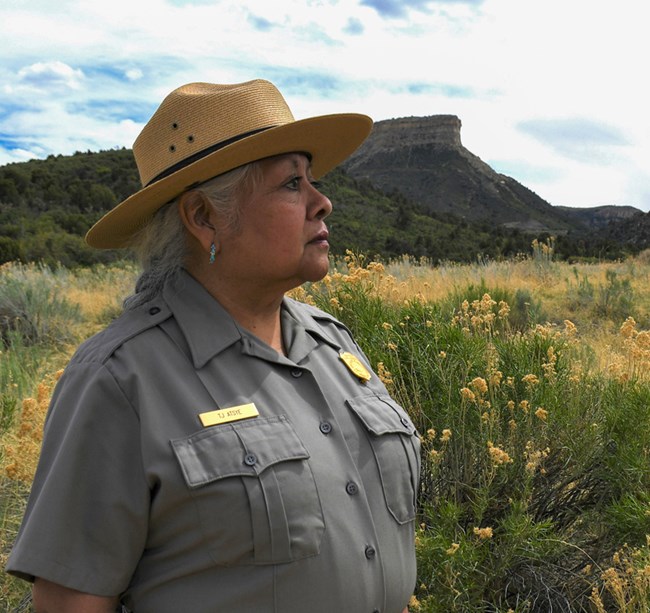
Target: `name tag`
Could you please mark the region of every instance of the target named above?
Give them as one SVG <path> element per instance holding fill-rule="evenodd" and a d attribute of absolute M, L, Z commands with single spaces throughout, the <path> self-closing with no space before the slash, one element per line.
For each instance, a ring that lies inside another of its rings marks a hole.
<path fill-rule="evenodd" d="M 198 416 L 203 426 L 207 427 L 245 419 L 256 417 L 260 414 L 253 402 L 246 404 L 202 413 Z"/>

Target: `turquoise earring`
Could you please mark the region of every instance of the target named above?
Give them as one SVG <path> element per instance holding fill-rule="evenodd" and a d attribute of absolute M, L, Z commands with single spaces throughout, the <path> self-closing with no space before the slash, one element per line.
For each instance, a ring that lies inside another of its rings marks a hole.
<path fill-rule="evenodd" d="M 214 242 L 210 244 L 209 264 L 214 264 L 216 257 L 216 247 L 214 243 Z"/>

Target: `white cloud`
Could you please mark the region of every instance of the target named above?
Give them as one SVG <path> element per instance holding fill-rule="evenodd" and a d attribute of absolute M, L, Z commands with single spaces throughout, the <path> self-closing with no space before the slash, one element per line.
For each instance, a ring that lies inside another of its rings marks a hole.
<path fill-rule="evenodd" d="M 48 61 L 46 62 L 38 62 L 20 69 L 17 74 L 17 80 L 19 85 L 23 85 L 38 90 L 44 91 L 65 89 L 76 90 L 80 89 L 84 76 L 83 70 L 74 69 L 62 62 L 58 61 Z"/>
<path fill-rule="evenodd" d="M 135 69 L 130 69 L 125 72 L 125 74 L 126 78 L 130 81 L 135 81 L 140 80 L 144 76 L 142 70 L 137 68 Z"/>

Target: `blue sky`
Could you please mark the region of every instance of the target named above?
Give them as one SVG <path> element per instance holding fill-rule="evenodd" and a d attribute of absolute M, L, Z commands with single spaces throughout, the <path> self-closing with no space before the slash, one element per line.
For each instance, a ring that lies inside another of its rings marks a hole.
<path fill-rule="evenodd" d="M 348 111 L 365 112 L 377 121 L 397 117 L 454 114 L 462 119 L 462 144 L 498 171 L 513 177 L 555 205 L 592 206 L 615 204 L 650 210 L 650 91 L 646 76 L 650 47 L 643 1 L 634 0 L 393 0 L 112 0 L 2 0 L 0 7 L 0 165 L 36 157 L 130 146 L 144 123 L 167 93 L 181 84 L 193 81 L 232 83 L 260 77 L 270 79 L 281 89 L 297 117 Z"/>

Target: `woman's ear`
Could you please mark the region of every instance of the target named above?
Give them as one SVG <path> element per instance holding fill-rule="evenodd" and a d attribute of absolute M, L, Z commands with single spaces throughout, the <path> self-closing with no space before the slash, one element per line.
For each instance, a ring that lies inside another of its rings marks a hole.
<path fill-rule="evenodd" d="M 212 205 L 206 196 L 200 192 L 196 191 L 189 191 L 182 195 L 179 202 L 178 207 L 180 217 L 188 233 L 195 238 L 205 252 L 209 252 L 212 243 L 216 243 L 215 214 Z"/>

